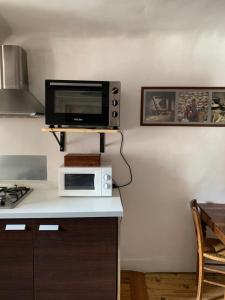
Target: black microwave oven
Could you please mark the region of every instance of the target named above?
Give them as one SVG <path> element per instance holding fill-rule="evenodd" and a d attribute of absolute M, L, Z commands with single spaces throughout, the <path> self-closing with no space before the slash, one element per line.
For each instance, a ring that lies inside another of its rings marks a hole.
<path fill-rule="evenodd" d="M 87 127 L 118 128 L 120 120 L 120 82 L 114 81 L 99 81 L 65 80 L 45 80 L 45 112 L 46 124 L 52 126 L 56 126 Z"/>

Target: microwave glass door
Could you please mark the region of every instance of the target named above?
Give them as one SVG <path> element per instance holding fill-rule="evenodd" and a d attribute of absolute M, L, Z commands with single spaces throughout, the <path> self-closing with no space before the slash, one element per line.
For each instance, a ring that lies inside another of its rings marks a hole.
<path fill-rule="evenodd" d="M 65 184 L 65 190 L 95 190 L 95 174 L 65 174 L 64 182 Z"/>
<path fill-rule="evenodd" d="M 54 94 L 54 113 L 63 113 L 82 114 L 80 115 L 87 114 L 92 114 L 101 115 L 102 111 L 102 91 L 81 91 L 69 90 L 71 91 L 65 90 L 56 90 Z"/>
<path fill-rule="evenodd" d="M 109 82 L 88 82 L 84 83 L 77 81 L 52 81 L 46 80 L 46 124 L 55 125 L 96 126 L 107 126 L 109 121 L 109 97 L 108 93 L 109 87 Z"/>
<path fill-rule="evenodd" d="M 102 191 L 101 190 L 101 185 L 102 177 L 101 168 L 97 169 L 95 168 L 71 167 L 65 167 L 59 168 L 59 195 L 62 196 L 101 196 Z"/>

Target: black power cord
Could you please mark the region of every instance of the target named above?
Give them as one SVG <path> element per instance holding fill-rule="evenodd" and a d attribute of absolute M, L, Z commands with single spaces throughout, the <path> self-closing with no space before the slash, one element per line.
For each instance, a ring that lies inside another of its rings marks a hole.
<path fill-rule="evenodd" d="M 127 186 L 132 183 L 133 179 L 133 177 L 131 167 L 124 155 L 123 152 L 124 140 L 124 136 L 122 131 L 119 131 L 119 132 L 121 136 L 120 153 L 121 156 L 128 168 L 129 169 L 130 177 L 129 181 L 127 183 L 120 185 L 121 184 L 117 184 L 117 183 L 113 178 L 114 186 L 115 188 L 119 188 L 119 189 Z"/>

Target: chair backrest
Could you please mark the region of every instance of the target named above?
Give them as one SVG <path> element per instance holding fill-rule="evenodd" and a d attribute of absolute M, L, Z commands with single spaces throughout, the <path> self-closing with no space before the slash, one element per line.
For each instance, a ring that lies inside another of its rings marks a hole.
<path fill-rule="evenodd" d="M 191 201 L 190 204 L 192 212 L 195 229 L 196 237 L 197 241 L 198 251 L 199 255 L 202 255 L 204 250 L 204 239 L 203 232 L 202 228 L 201 219 L 198 206 L 197 203 L 197 201 L 195 199 Z"/>

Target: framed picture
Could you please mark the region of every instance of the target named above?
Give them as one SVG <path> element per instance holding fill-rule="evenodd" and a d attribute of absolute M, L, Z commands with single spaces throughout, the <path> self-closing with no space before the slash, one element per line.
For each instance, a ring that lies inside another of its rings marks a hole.
<path fill-rule="evenodd" d="M 225 88 L 207 87 L 141 87 L 141 125 L 145 126 L 154 125 L 169 125 L 214 126 L 225 126 Z"/>

